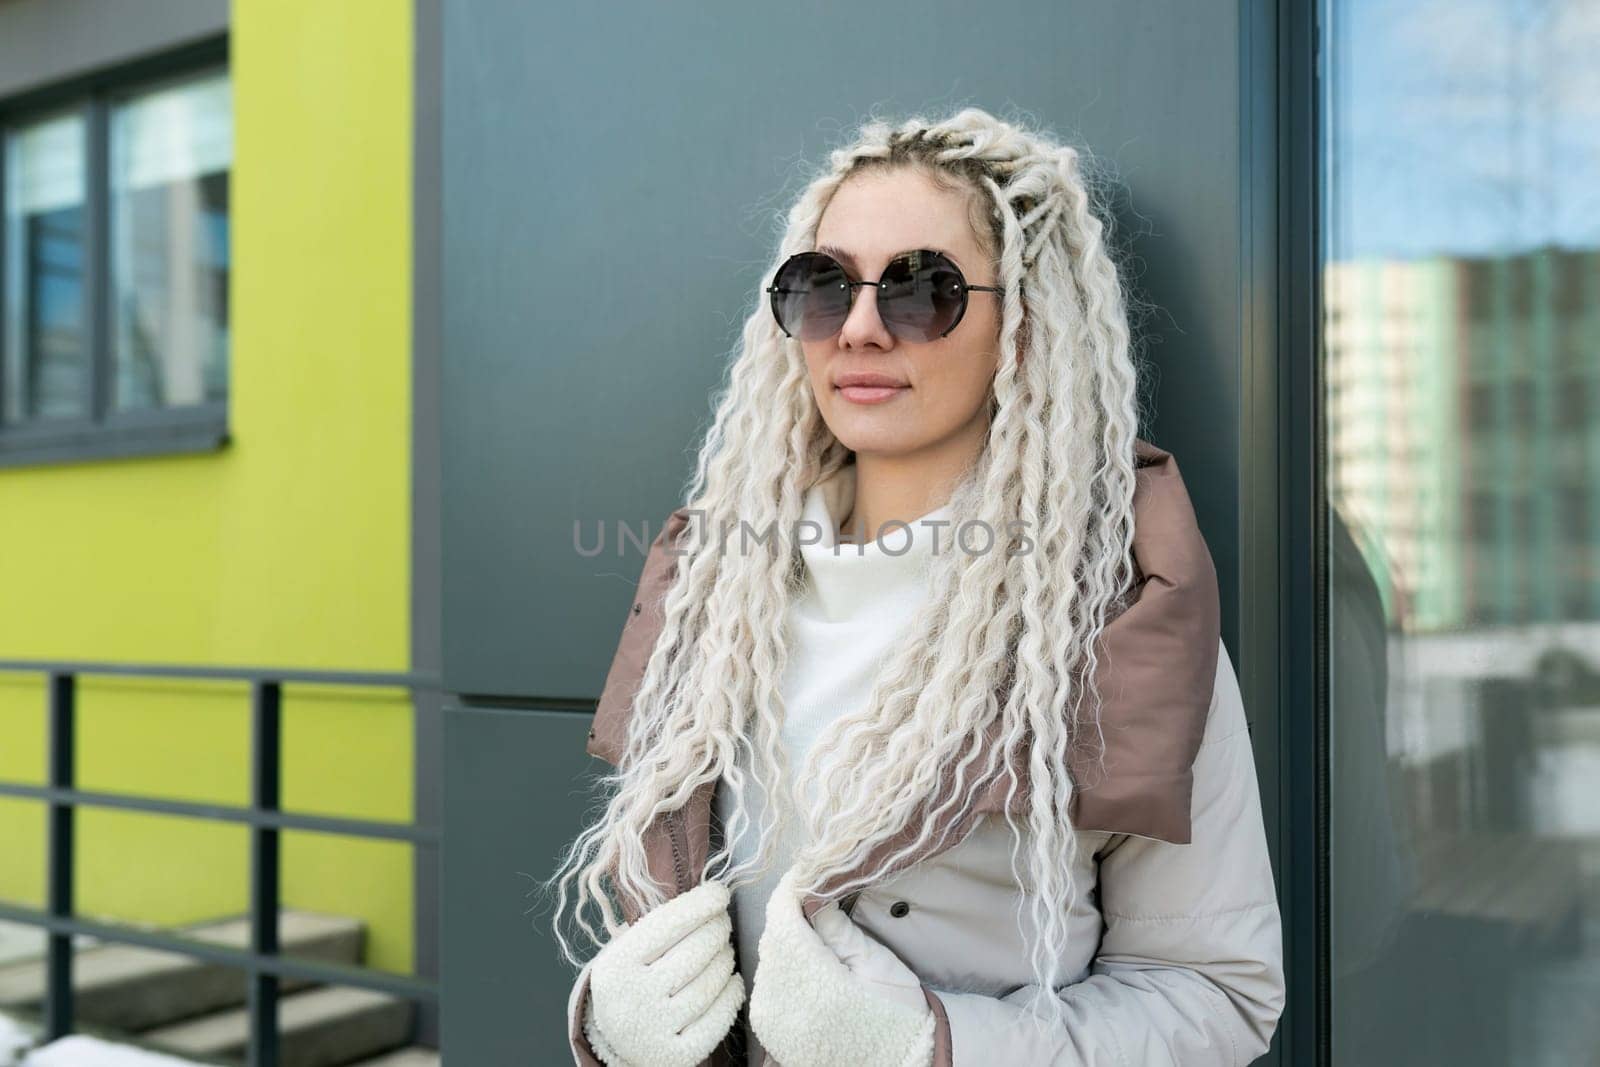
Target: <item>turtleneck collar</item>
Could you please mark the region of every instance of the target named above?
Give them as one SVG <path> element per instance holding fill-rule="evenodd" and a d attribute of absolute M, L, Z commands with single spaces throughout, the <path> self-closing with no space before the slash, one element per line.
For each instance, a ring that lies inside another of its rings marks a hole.
<path fill-rule="evenodd" d="M 845 621 L 867 608 L 895 610 L 911 606 L 924 593 L 923 579 L 933 559 L 935 536 L 941 552 L 950 552 L 954 533 L 949 525 L 932 526 L 925 523 L 950 521 L 951 505 L 945 504 L 904 525 L 890 524 L 879 539 L 858 543 L 838 543 L 838 525 L 853 507 L 857 468 L 850 463 L 807 490 L 802 511 L 802 543 L 818 537 L 817 543 L 799 544 L 808 579 L 802 607 L 828 621 Z"/>

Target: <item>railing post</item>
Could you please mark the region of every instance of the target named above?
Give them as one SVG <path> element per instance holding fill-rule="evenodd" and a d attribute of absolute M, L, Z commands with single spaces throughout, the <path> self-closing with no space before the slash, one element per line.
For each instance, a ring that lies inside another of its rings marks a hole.
<path fill-rule="evenodd" d="M 281 683 L 261 680 L 253 685 L 252 743 L 253 807 L 259 812 L 277 812 L 280 807 L 281 760 Z M 279 948 L 279 833 L 276 827 L 253 825 L 251 829 L 251 918 L 252 949 L 256 954 L 277 956 Z M 250 974 L 249 993 L 250 1034 L 247 1064 L 251 1067 L 279 1067 L 279 1033 L 278 1018 L 279 978 L 274 974 L 258 970 Z"/>
<path fill-rule="evenodd" d="M 70 800 L 52 800 L 49 807 L 48 844 L 49 853 L 48 912 L 55 919 L 70 919 L 74 912 L 74 809 Z M 50 674 L 49 783 L 53 788 L 71 790 L 75 782 L 75 674 L 54 672 Z M 44 1008 L 45 1039 L 51 1042 L 72 1032 L 74 1011 L 72 933 L 53 930 L 47 934 L 47 985 Z"/>

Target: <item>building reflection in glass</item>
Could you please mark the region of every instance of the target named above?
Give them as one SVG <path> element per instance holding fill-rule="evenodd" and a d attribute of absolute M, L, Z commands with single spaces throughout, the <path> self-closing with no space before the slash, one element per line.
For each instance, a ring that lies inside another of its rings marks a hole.
<path fill-rule="evenodd" d="M 1329 0 L 1326 12 L 1323 333 L 1329 560 L 1334 1052 L 1338 1064 L 1600 1064 L 1600 63 L 1600 4 L 1483 2 L 1383 4 L 1370 0 Z"/>

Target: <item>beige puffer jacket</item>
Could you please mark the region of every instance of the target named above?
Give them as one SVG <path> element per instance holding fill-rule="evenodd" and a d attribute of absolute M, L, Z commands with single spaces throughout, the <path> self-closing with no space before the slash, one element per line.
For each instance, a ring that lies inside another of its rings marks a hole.
<path fill-rule="evenodd" d="M 1020 889 L 1011 870 L 1012 837 L 1002 812 L 1008 781 L 996 784 L 956 825 L 943 849 L 926 850 L 873 886 L 841 901 L 853 921 L 892 950 L 920 977 L 936 1022 L 934 1067 L 1013 1065 L 1232 1067 L 1249 1063 L 1266 1050 L 1285 1001 L 1280 915 L 1267 848 L 1248 724 L 1233 665 L 1221 641 L 1215 571 L 1172 454 L 1139 440 L 1135 516 L 1136 598 L 1106 627 L 1101 687 L 1106 774 L 1073 764 L 1075 782 L 1095 782 L 1073 796 L 1081 894 L 1069 917 L 1072 980 L 1052 992 L 1066 1005 L 1066 1025 L 1038 1032 L 1022 1005 L 1042 992 L 1032 984 L 1027 937 L 1016 927 Z M 588 751 L 615 764 L 624 748 L 630 702 L 661 625 L 661 598 L 671 583 L 677 556 L 668 550 L 688 523 L 687 509 L 675 510 L 651 549 L 591 730 Z M 683 809 L 659 817 L 645 840 L 652 874 L 671 896 L 694 886 L 720 828 L 713 814 L 713 783 L 706 784 Z M 576 1064 L 599 1066 L 581 1028 L 587 990 L 587 966 L 574 983 L 568 1006 L 568 1036 Z M 703 1067 L 743 1064 L 738 1024 Z M 1026 813 L 1025 773 L 1012 809 L 1020 824 Z M 817 893 L 802 908 L 809 919 L 829 896 Z M 623 899 L 624 917 L 637 917 L 635 901 Z"/>

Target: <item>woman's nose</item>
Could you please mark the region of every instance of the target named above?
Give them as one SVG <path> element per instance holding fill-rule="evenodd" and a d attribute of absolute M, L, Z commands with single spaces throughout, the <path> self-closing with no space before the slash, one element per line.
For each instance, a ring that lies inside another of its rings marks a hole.
<path fill-rule="evenodd" d="M 884 348 L 893 345 L 893 336 L 887 330 L 877 309 L 877 297 L 878 289 L 876 285 L 864 285 L 857 289 L 849 314 L 840 332 L 840 342 L 851 347 L 857 347 L 871 342 Z"/>

